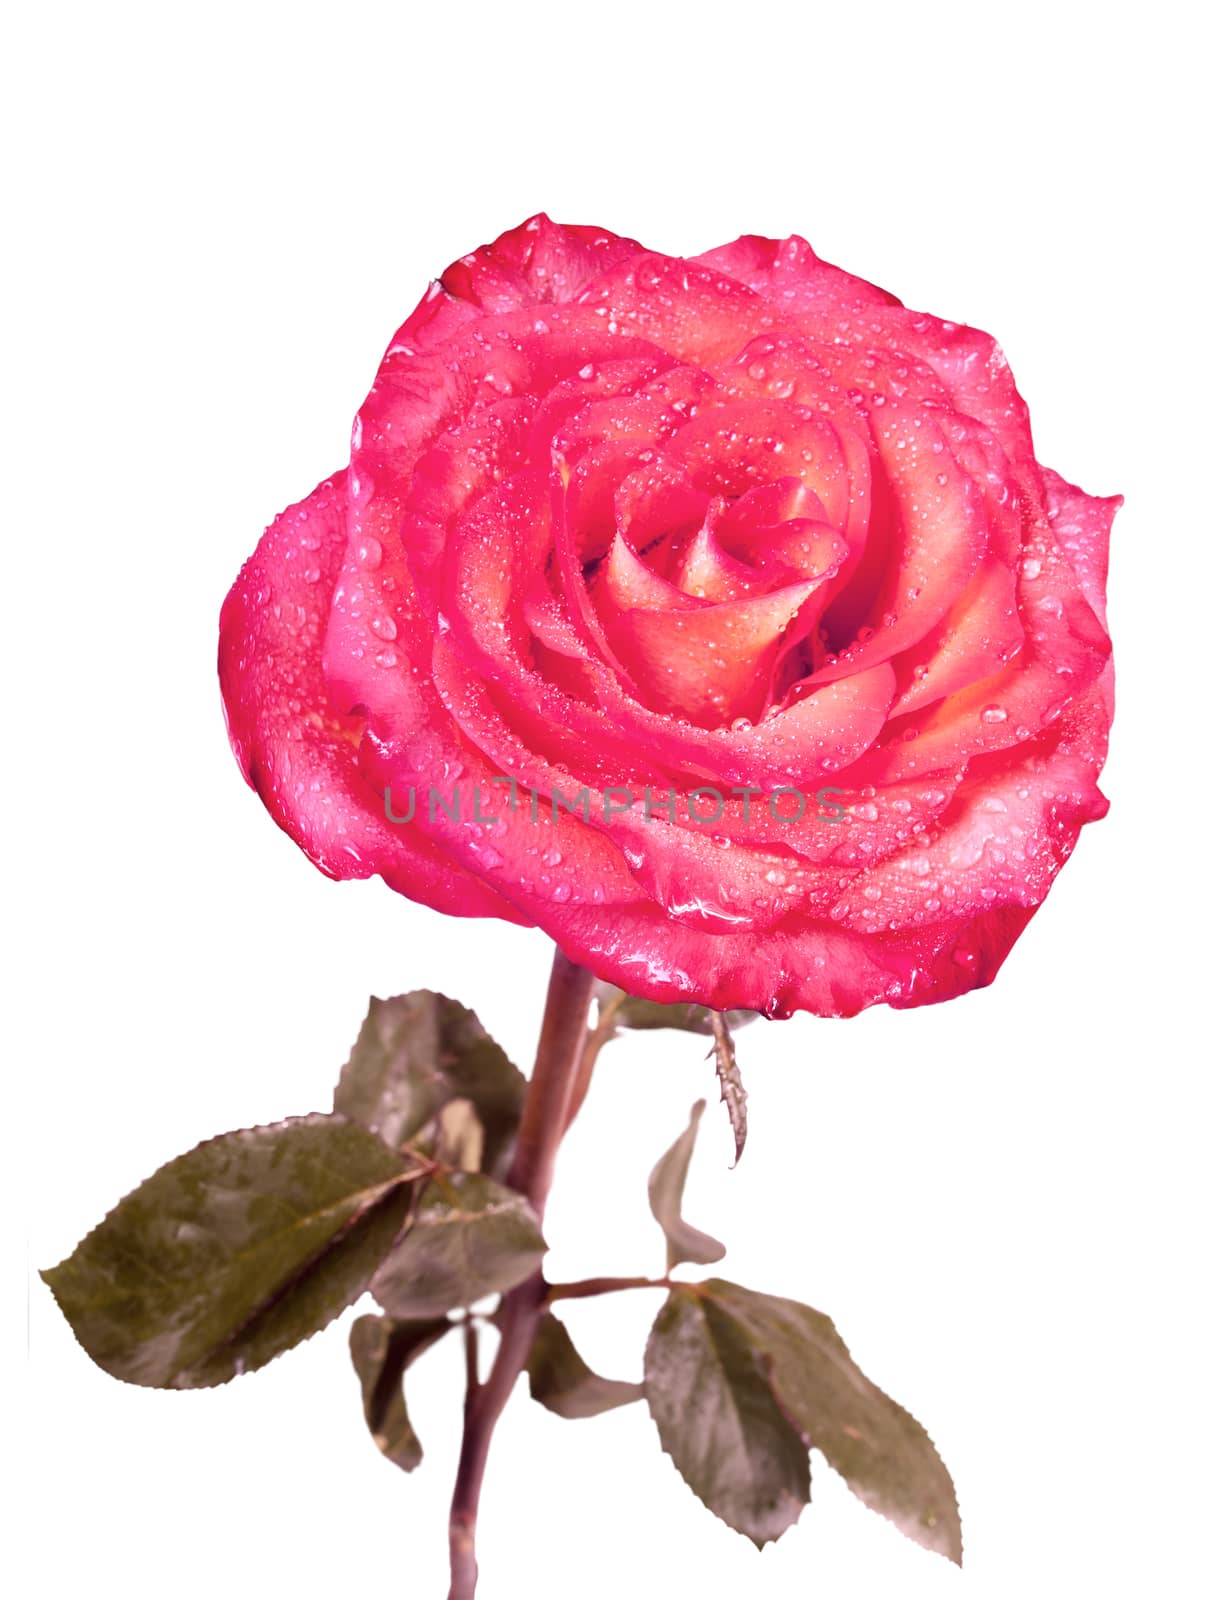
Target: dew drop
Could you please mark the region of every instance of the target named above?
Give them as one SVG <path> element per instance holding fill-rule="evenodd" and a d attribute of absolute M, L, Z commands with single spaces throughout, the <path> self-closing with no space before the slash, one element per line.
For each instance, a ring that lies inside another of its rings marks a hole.
<path fill-rule="evenodd" d="M 1004 722 L 1008 719 L 1008 712 L 999 705 L 994 704 L 985 707 L 981 713 L 981 721 L 987 724 L 996 724 Z"/>

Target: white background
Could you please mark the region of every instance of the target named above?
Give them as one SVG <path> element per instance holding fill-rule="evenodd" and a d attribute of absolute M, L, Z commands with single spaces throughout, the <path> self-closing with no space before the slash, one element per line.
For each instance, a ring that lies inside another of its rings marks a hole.
<path fill-rule="evenodd" d="M 9 250 L 5 674 L 12 1049 L 8 1148 L 24 1171 L 32 1268 L 56 1263 L 131 1185 L 206 1134 L 324 1107 L 369 996 L 434 985 L 470 1002 L 526 1066 L 550 956 L 541 935 L 443 919 L 371 883 L 336 886 L 313 871 L 241 782 L 226 745 L 213 668 L 219 602 L 266 521 L 344 461 L 349 423 L 389 335 L 446 263 L 538 209 L 690 254 L 745 231 L 805 234 L 821 254 L 934 311 L 1000 336 L 1031 407 L 1040 457 L 1096 493 L 1124 492 L 1110 585 L 1121 707 L 1104 787 L 1112 798 L 991 990 L 924 1011 L 753 1027 L 740 1043 L 752 1103 L 748 1156 L 730 1175 L 725 1125 L 712 1115 L 693 1177 L 692 1217 L 730 1242 L 727 1275 L 832 1313 L 864 1368 L 927 1423 L 956 1476 L 967 1534 L 964 1573 L 904 1542 L 823 1470 L 800 1526 L 762 1557 L 700 1508 L 659 1451 L 644 1408 L 565 1424 L 518 1395 L 498 1434 L 485 1497 L 482 1600 L 633 1594 L 959 1597 L 1208 1592 L 1216 1566 L 1217 1323 L 1207 1286 L 1218 1106 L 1213 1052 L 1217 674 L 1215 270 L 1204 225 L 1205 49 L 1185 6 L 1023 5 L 789 6 L 757 0 L 732 6 L 29 6 L 6 53 Z M 179 1395 L 126 1388 L 92 1368 L 36 1278 L 30 1278 L 24 1528 L 37 1569 L 20 1592 L 57 1596 L 444 1595 L 444 1510 L 457 1446 L 458 1350 L 435 1351 L 411 1388 L 429 1459 L 412 1480 L 383 1463 L 364 1434 L 341 1326 L 227 1390 Z M 656 1269 L 644 1177 L 710 1079 L 699 1041 L 665 1034 L 614 1046 L 562 1163 L 552 1208 L 553 1277 Z M 635 1376 L 653 1296 L 576 1307 L 570 1323 L 605 1372 Z"/>

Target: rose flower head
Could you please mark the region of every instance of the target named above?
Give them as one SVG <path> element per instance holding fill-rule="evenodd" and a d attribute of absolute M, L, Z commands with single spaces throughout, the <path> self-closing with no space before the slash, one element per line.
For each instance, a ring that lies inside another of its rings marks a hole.
<path fill-rule="evenodd" d="M 350 464 L 273 522 L 232 589 L 221 616 L 220 674 L 234 752 L 269 811 L 321 870 L 338 879 L 379 875 L 403 895 L 454 915 L 491 916 L 544 929 L 571 958 L 637 995 L 786 1014 L 850 1015 L 875 1002 L 912 1007 L 988 984 L 1088 823 L 1108 809 L 1097 785 L 1114 703 L 1103 597 L 1109 528 L 1120 499 L 1093 498 L 1035 461 L 1027 410 L 996 342 L 977 330 L 908 310 L 892 295 L 819 259 L 805 240 L 746 237 L 688 260 L 657 253 L 600 228 L 557 225 L 540 215 L 449 267 L 391 341 L 353 429 Z"/>

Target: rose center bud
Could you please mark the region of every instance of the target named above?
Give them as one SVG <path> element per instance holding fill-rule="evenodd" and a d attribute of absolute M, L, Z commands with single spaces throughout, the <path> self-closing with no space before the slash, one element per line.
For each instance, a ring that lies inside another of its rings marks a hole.
<path fill-rule="evenodd" d="M 812 641 L 833 579 L 848 548 L 828 522 L 819 498 L 797 478 L 783 478 L 730 497 L 696 491 L 661 468 L 648 468 L 627 478 L 616 495 L 615 528 L 603 557 L 587 565 L 587 583 L 611 653 L 643 704 L 710 729 L 762 718 L 813 665 Z"/>

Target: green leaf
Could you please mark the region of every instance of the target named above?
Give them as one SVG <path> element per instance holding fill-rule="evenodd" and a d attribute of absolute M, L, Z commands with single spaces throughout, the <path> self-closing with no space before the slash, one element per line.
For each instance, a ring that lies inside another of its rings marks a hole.
<path fill-rule="evenodd" d="M 408 1417 L 403 1387 L 405 1370 L 454 1325 L 444 1318 L 400 1323 L 390 1318 L 368 1315 L 357 1318 L 350 1331 L 350 1354 L 360 1381 L 365 1419 L 375 1442 L 386 1457 L 406 1472 L 414 1471 L 423 1458 L 423 1449 Z"/>
<path fill-rule="evenodd" d="M 783 1412 L 750 1343 L 736 1323 L 692 1286 L 673 1289 L 653 1326 L 645 1352 L 645 1394 L 663 1446 L 690 1487 L 710 1510 L 760 1547 L 780 1536 L 794 1523 L 810 1498 L 809 1452 Z"/>
<path fill-rule="evenodd" d="M 698 1101 L 693 1107 L 688 1127 L 667 1151 L 654 1168 L 648 1181 L 649 1203 L 654 1216 L 665 1233 L 668 1244 L 668 1271 L 681 1262 L 711 1264 L 725 1256 L 725 1245 L 686 1222 L 681 1213 L 683 1195 L 700 1119 L 705 1107 L 705 1101 Z"/>
<path fill-rule="evenodd" d="M 484 1130 L 483 1167 L 492 1174 L 503 1174 L 519 1120 L 526 1080 L 484 1029 L 473 1012 L 445 996 L 422 990 L 386 1000 L 371 998 L 369 1011 L 335 1091 L 334 1109 L 369 1128 L 396 1149 L 426 1133 L 447 1104 L 459 1098 L 470 1101 Z"/>
<path fill-rule="evenodd" d="M 388 1313 L 399 1318 L 434 1317 L 470 1305 L 489 1294 L 502 1293 L 528 1278 L 538 1267 L 547 1249 L 534 1212 L 525 1198 L 482 1175 L 455 1173 L 434 1178 L 423 1190 L 408 1231 L 383 1262 L 372 1282 L 373 1294 Z"/>
<path fill-rule="evenodd" d="M 644 1385 L 603 1378 L 590 1370 L 576 1349 L 565 1325 L 549 1311 L 541 1317 L 527 1364 L 531 1396 L 555 1414 L 568 1419 L 585 1419 L 636 1401 L 644 1396 Z"/>
<path fill-rule="evenodd" d="M 792 1300 L 759 1294 L 715 1279 L 700 1287 L 711 1303 L 732 1317 L 769 1364 L 772 1383 L 781 1405 L 812 1446 L 817 1448 L 867 1506 L 888 1518 L 909 1538 L 959 1564 L 962 1559 L 961 1527 L 955 1494 L 949 1473 L 922 1426 L 860 1371 L 831 1321 L 821 1313 Z"/>
<path fill-rule="evenodd" d="M 722 1101 L 727 1109 L 735 1144 L 735 1167 L 741 1159 L 747 1136 L 747 1097 L 738 1066 L 730 1025 L 722 1013 L 710 1012 L 714 1042 L 714 1052 Z"/>
<path fill-rule="evenodd" d="M 614 1007 L 614 1021 L 617 1027 L 638 1030 L 672 1029 L 710 1036 L 714 1031 L 714 1016 L 721 1017 L 729 1029 L 738 1028 L 758 1019 L 760 1013 L 749 1010 L 711 1011 L 709 1007 L 688 1003 L 665 1004 L 628 995 L 608 984 L 600 984 L 597 993 L 601 1011 Z"/>
<path fill-rule="evenodd" d="M 696 1493 L 722 1517 L 750 1537 L 757 1537 L 758 1518 L 746 1486 L 759 1478 L 767 1501 L 776 1487 L 766 1465 L 744 1445 L 735 1456 L 716 1461 L 717 1407 L 727 1405 L 726 1388 L 734 1390 L 733 1405 L 746 1415 L 771 1417 L 756 1386 L 765 1385 L 776 1409 L 802 1447 L 816 1447 L 869 1507 L 890 1519 L 908 1537 L 957 1563 L 962 1560 L 961 1528 L 950 1476 L 923 1428 L 863 1375 L 827 1316 L 799 1303 L 750 1291 L 719 1279 L 674 1290 L 655 1326 L 646 1360 L 645 1389 L 665 1446 Z"/>
<path fill-rule="evenodd" d="M 263 1364 L 325 1326 L 361 1294 L 403 1225 L 413 1191 L 403 1161 L 370 1133 L 341 1117 L 317 1115 L 223 1135 L 168 1163 L 125 1198 L 62 1264 L 42 1274 L 83 1347 L 100 1367 L 124 1381 L 155 1387 L 186 1388 L 215 1385 Z"/>

